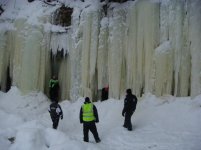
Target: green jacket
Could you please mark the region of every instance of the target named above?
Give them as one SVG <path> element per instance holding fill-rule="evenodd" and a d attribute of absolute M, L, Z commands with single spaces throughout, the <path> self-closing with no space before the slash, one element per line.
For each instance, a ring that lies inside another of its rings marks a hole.
<path fill-rule="evenodd" d="M 60 82 L 58 80 L 50 79 L 49 84 L 49 88 L 54 88 L 55 86 L 56 85 Z"/>

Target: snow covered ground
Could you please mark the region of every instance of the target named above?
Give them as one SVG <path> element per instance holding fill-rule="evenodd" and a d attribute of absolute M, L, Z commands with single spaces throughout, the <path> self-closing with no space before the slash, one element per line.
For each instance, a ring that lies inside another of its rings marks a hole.
<path fill-rule="evenodd" d="M 90 132 L 90 142 L 88 143 L 83 142 L 82 126 L 79 122 L 79 111 L 84 99 L 82 98 L 72 103 L 66 100 L 60 103 L 64 113 L 64 119 L 60 121 L 58 130 L 51 129 L 52 123 L 47 109 L 50 103 L 46 96 L 41 93 L 32 93 L 22 96 L 20 92 L 16 87 L 12 87 L 8 93 L 4 93 L 0 92 L 0 149 L 3 150 L 80 150 L 201 150 L 201 95 L 192 100 L 189 97 L 179 98 L 168 96 L 158 98 L 150 94 L 147 94 L 140 98 L 137 107 L 136 111 L 132 117 L 132 121 L 134 130 L 130 132 L 125 129 L 122 126 L 124 118 L 120 115 L 123 107 L 123 100 L 118 100 L 110 99 L 106 101 L 94 103 L 98 110 L 100 122 L 97 125 L 98 131 L 101 139 L 101 143 L 96 144 Z"/>

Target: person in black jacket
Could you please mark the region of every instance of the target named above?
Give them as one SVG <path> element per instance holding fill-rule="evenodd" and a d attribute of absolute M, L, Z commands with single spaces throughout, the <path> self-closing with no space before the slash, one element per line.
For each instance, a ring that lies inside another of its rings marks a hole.
<path fill-rule="evenodd" d="M 61 107 L 58 103 L 58 101 L 53 101 L 55 102 L 51 103 L 49 108 L 48 109 L 49 112 L 53 123 L 53 128 L 56 129 L 57 129 L 59 122 L 60 117 L 62 120 L 63 118 L 63 113 Z"/>
<path fill-rule="evenodd" d="M 127 128 L 130 131 L 132 131 L 132 127 L 131 118 L 136 108 L 137 102 L 137 98 L 136 96 L 132 94 L 132 90 L 131 89 L 127 89 L 126 92 L 127 94 L 125 99 L 124 100 L 124 107 L 122 111 L 122 116 L 124 117 L 125 115 L 125 119 L 123 127 Z"/>
<path fill-rule="evenodd" d="M 107 100 L 108 99 L 109 87 L 110 86 L 104 86 L 106 87 L 102 88 L 101 95 L 101 101 Z"/>
<path fill-rule="evenodd" d="M 80 110 L 80 123 L 83 123 L 83 128 L 84 140 L 85 142 L 89 142 L 89 138 L 88 134 L 89 130 L 91 131 L 95 139 L 96 143 L 99 143 L 101 141 L 98 134 L 96 126 L 95 122 L 96 123 L 100 122 L 99 121 L 98 113 L 95 105 L 91 103 L 89 97 L 87 97 L 86 96 L 85 101 Z"/>

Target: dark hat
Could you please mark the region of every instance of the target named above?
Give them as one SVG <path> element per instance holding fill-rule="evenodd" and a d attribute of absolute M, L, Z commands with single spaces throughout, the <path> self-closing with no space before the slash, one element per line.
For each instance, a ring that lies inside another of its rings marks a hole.
<path fill-rule="evenodd" d="M 89 103 L 90 101 L 89 97 L 86 97 L 85 100 L 85 102 Z"/>
<path fill-rule="evenodd" d="M 132 90 L 131 89 L 127 89 L 126 92 L 128 94 L 132 94 Z"/>
<path fill-rule="evenodd" d="M 53 79 L 57 79 L 57 76 L 55 75 L 52 76 Z"/>

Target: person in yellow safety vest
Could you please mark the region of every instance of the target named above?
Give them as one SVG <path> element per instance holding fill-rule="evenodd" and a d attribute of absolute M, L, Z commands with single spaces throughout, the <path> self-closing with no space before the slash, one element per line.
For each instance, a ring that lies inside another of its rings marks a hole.
<path fill-rule="evenodd" d="M 83 129 L 84 139 L 82 139 L 86 142 L 89 142 L 89 135 L 88 137 L 89 130 L 91 131 L 93 135 L 96 142 L 97 143 L 99 143 L 101 141 L 98 134 L 96 126 L 96 124 L 94 124 L 99 122 L 98 113 L 95 105 L 91 103 L 89 97 L 87 97 L 86 96 L 85 101 L 80 110 L 80 123 L 83 123 Z"/>

